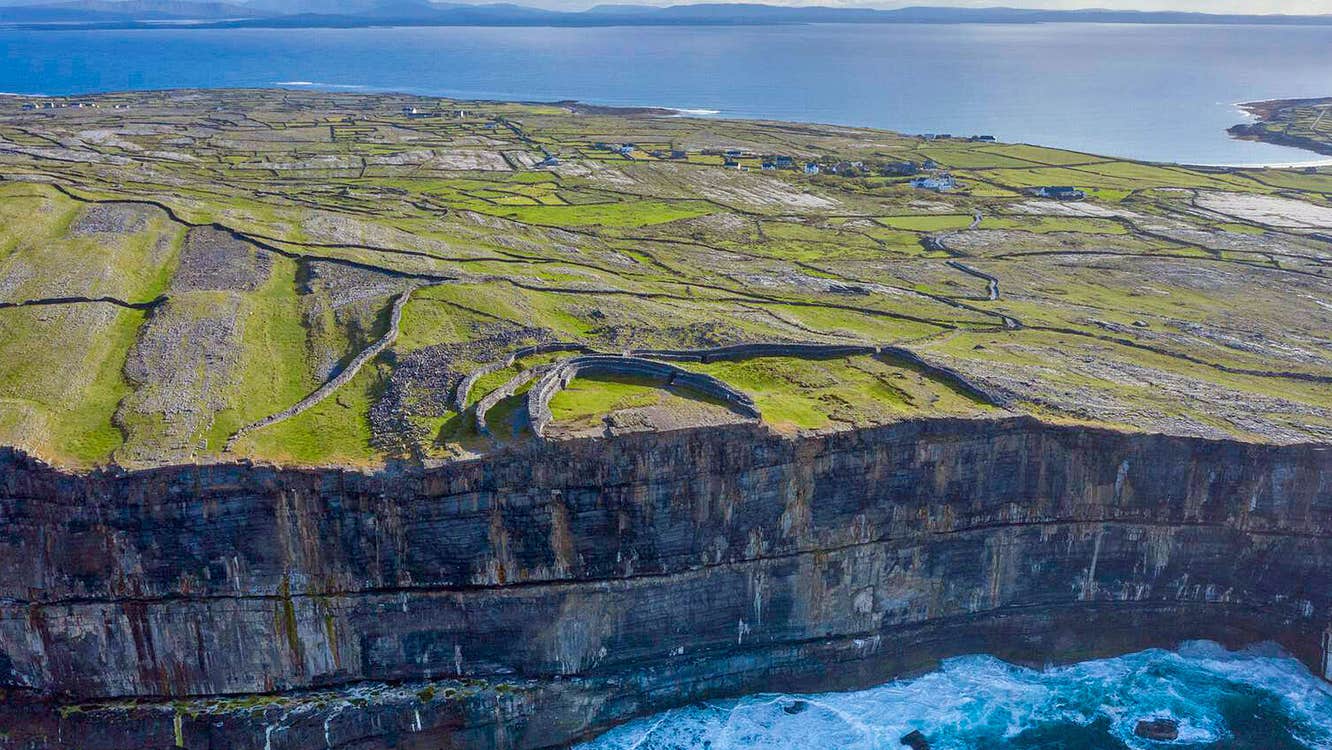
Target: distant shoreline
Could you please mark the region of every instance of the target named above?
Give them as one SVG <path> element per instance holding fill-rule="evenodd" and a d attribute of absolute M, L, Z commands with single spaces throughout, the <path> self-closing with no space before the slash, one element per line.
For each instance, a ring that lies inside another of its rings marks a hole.
<path fill-rule="evenodd" d="M 1239 124 L 1227 129 L 1234 138 L 1296 148 L 1332 157 L 1332 97 L 1320 98 L 1279 99 L 1242 103 L 1238 105 L 1243 111 L 1256 118 L 1256 122 Z M 1313 112 L 1326 111 L 1329 126 L 1315 131 L 1301 126 L 1299 119 L 1300 113 L 1317 118 Z M 1332 160 L 1322 160 L 1319 164 L 1332 164 Z"/>
<path fill-rule="evenodd" d="M 532 106 L 559 107 L 578 114 L 629 117 L 695 118 L 754 123 L 775 122 L 800 125 L 857 128 L 910 136 L 908 132 L 869 125 L 852 125 L 796 119 L 733 116 L 711 109 L 624 104 L 620 105 L 591 103 L 574 99 L 545 100 L 529 98 L 469 98 L 438 94 L 422 94 L 391 89 L 377 89 L 367 86 L 303 81 L 284 81 L 256 87 L 172 87 L 157 89 L 104 90 L 65 94 L 53 94 L 0 92 L 0 99 L 67 99 L 152 92 L 199 92 L 242 91 L 248 88 L 258 91 L 277 90 L 338 92 L 362 96 L 405 96 L 445 100 L 461 105 L 491 105 L 511 103 Z M 1237 134 L 1236 129 L 1247 125 L 1237 125 L 1228 130 L 1235 139 L 1260 142 L 1324 154 L 1330 158 L 1292 161 L 1236 163 L 1207 163 L 1139 158 L 1083 151 L 1089 156 L 1149 165 L 1218 170 L 1302 169 L 1332 166 L 1332 151 L 1322 151 L 1293 143 Z M 1262 107 L 1301 102 L 1332 102 L 1332 98 L 1318 99 L 1271 100 L 1235 104 L 1244 111 L 1257 113 Z M 1042 147 L 1047 145 L 1019 140 L 1012 143 Z"/>
<path fill-rule="evenodd" d="M 79 0 L 46 4 L 0 7 L 0 28 L 37 31 L 50 30 L 285 28 L 479 27 L 580 27 L 779 26 L 821 24 L 917 24 L 940 25 L 975 24 L 1010 25 L 1061 23 L 1083 23 L 1149 25 L 1195 25 L 1332 26 L 1332 15 L 1216 14 L 1193 12 L 1086 10 L 1044 10 L 1013 8 L 912 7 L 893 9 L 847 8 L 812 6 L 776 6 L 756 4 L 709 4 L 659 7 L 634 5 L 602 6 L 581 11 L 560 11 L 505 4 L 435 6 L 410 0 L 392 0 L 361 12 L 347 12 L 331 3 L 325 11 L 303 12 L 259 11 L 240 3 L 208 2 L 187 9 L 169 0 L 131 0 L 123 12 L 96 0 Z"/>

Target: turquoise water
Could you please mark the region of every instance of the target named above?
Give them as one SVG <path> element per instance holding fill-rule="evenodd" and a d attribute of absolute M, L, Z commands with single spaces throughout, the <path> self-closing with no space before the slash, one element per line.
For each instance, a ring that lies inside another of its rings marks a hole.
<path fill-rule="evenodd" d="M 851 124 L 918 133 L 992 134 L 1000 138 L 1152 160 L 1216 164 L 1291 163 L 1318 158 L 1308 152 L 1229 139 L 1224 129 L 1244 120 L 1234 103 L 1269 98 L 1332 95 L 1332 27 L 1274 27 L 1048 24 L 1044 25 L 839 25 L 691 28 L 408 28 L 340 29 L 28 31 L 0 30 L 0 91 L 55 94 L 168 87 L 284 86 L 352 91 L 389 90 L 460 97 L 532 100 L 576 99 L 612 105 L 653 105 L 711 111 L 727 116 Z"/>
<path fill-rule="evenodd" d="M 1270 647 L 1231 652 L 1211 642 L 1192 642 L 1175 652 L 1158 650 L 1044 670 L 1023 669 L 984 655 L 948 659 L 937 672 L 859 692 L 815 695 L 759 695 L 737 700 L 706 703 L 635 721 L 580 747 L 584 750 L 665 750 L 669 748 L 721 750 L 856 750 L 900 748 L 899 739 L 914 729 L 922 732 L 935 750 L 1154 750 L 1165 748 L 1206 748 L 1218 750 L 1296 750 L 1332 748 L 1332 690 L 1293 659 Z M 1179 721 L 1180 737 L 1174 742 L 1155 742 L 1136 737 L 1133 731 L 1140 718 L 1169 717 Z"/>

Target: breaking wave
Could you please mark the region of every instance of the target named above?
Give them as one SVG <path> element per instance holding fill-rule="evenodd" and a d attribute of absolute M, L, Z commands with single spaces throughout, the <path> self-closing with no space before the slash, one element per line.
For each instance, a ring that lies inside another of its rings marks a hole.
<path fill-rule="evenodd" d="M 271 85 L 280 86 L 321 88 L 324 89 L 363 89 L 367 86 L 356 84 L 339 84 L 298 80 L 292 81 L 276 81 Z"/>
<path fill-rule="evenodd" d="M 1332 691 L 1300 663 L 1271 645 L 1231 653 L 1213 642 L 1185 643 L 1178 651 L 1150 650 L 1126 656 L 1040 670 L 1021 668 L 986 655 L 947 659 L 937 671 L 915 679 L 898 681 L 860 692 L 812 695 L 765 694 L 729 701 L 698 704 L 626 724 L 581 747 L 585 750 L 663 750 L 669 748 L 706 748 L 710 750 L 859 750 L 900 748 L 900 738 L 914 730 L 922 732 L 934 750 L 1020 749 L 1025 750 L 1150 750 L 1215 747 L 1230 750 L 1324 750 L 1332 748 Z M 1179 738 L 1168 743 L 1138 738 L 1133 732 L 1140 719 L 1169 718 L 1179 723 Z"/>

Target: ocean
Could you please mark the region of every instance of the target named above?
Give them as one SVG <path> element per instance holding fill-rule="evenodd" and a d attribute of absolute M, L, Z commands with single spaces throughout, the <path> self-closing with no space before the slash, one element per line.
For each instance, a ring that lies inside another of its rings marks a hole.
<path fill-rule="evenodd" d="M 697 705 L 634 721 L 578 748 L 592 750 L 894 750 L 908 732 L 919 731 L 934 750 L 1171 750 L 1183 748 L 1217 750 L 1322 750 L 1332 747 L 1332 691 L 1297 661 L 1268 646 L 1233 653 L 1211 642 L 1190 642 L 1175 651 L 1155 650 L 1068 666 L 1034 670 L 1011 665 L 985 655 L 948 659 L 937 672 L 859 692 L 815 695 L 761 695 Z M 1178 738 L 1171 742 L 1142 739 L 1133 732 L 1142 719 L 1171 719 L 1178 723 Z"/>
<path fill-rule="evenodd" d="M 1316 153 L 1230 139 L 1225 128 L 1246 120 L 1236 103 L 1261 99 L 1332 95 L 1332 27 L 1070 24 L 952 25 L 826 25 L 741 27 L 260 29 L 256 30 L 149 29 L 143 30 L 0 30 L 0 92 L 55 95 L 129 89 L 277 86 L 353 91 L 394 91 L 468 98 L 544 101 L 571 99 L 607 105 L 650 105 L 687 109 L 698 115 L 789 120 L 876 127 L 911 133 L 975 134 L 1145 160 L 1238 165 L 1318 162 Z"/>

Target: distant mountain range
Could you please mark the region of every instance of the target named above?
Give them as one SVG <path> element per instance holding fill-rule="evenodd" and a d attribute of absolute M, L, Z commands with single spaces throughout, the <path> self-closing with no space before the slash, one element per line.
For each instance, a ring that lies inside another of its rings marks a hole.
<path fill-rule="evenodd" d="M 797 7 L 721 3 L 671 6 L 603 5 L 582 11 L 554 11 L 513 4 L 471 4 L 409 0 L 251 0 L 247 2 L 219 2 L 191 0 L 73 0 L 68 2 L 38 3 L 0 6 L 0 24 L 30 27 L 137 27 L 168 23 L 210 28 L 229 27 L 350 27 L 396 25 L 429 26 L 652 26 L 675 25 L 759 25 L 825 23 L 1043 23 L 1076 22 L 1164 24 L 1238 24 L 1319 25 L 1332 24 L 1332 15 L 1256 15 L 1094 10 L 1065 11 L 997 8 L 915 7 L 889 10 L 811 6 Z"/>

